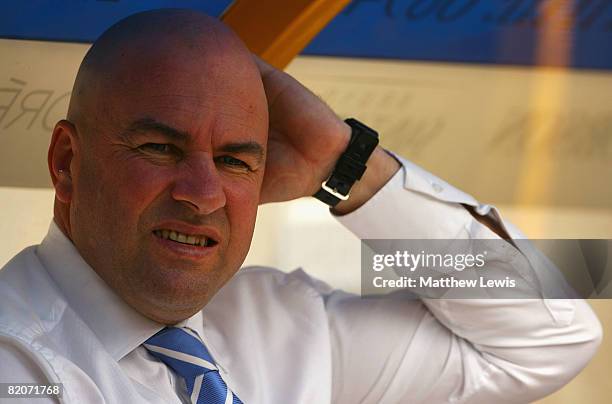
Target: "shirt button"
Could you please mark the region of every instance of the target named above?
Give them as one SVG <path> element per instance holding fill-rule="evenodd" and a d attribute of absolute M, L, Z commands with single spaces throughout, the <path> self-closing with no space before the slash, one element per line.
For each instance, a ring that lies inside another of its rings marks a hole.
<path fill-rule="evenodd" d="M 436 183 L 432 183 L 432 187 L 435 192 L 438 193 L 442 192 L 443 191 L 443 187 L 440 184 Z"/>

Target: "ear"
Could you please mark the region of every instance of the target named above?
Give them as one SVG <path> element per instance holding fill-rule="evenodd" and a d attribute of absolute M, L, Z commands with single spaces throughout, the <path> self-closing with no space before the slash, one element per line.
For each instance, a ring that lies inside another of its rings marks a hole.
<path fill-rule="evenodd" d="M 73 189 L 72 174 L 72 161 L 77 143 L 77 136 L 76 127 L 70 122 L 66 120 L 61 120 L 55 126 L 48 152 L 48 165 L 51 177 L 56 193 L 57 199 L 64 203 L 68 203 L 71 201 Z"/>

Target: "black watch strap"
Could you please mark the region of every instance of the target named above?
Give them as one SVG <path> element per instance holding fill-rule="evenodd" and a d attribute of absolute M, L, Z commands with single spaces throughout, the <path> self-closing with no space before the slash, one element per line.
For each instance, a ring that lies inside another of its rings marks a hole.
<path fill-rule="evenodd" d="M 353 118 L 349 118 L 344 121 L 352 128 L 351 137 L 347 148 L 340 157 L 330 177 L 323 183 L 321 188 L 313 196 L 332 207 L 339 203 L 342 200 L 348 199 L 350 190 L 356 181 L 362 177 L 366 169 L 366 163 L 376 147 L 378 143 L 378 133 L 362 123 Z"/>

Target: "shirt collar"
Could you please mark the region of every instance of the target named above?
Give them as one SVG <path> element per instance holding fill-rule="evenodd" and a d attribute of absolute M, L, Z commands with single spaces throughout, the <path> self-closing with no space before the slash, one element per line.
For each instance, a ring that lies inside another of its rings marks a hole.
<path fill-rule="evenodd" d="M 36 253 L 50 275 L 64 295 L 69 305 L 93 332 L 114 360 L 118 361 L 164 327 L 164 325 L 153 321 L 142 315 L 128 305 L 117 295 L 113 291 L 84 260 L 80 255 L 73 244 L 62 232 L 53 220 L 48 233 L 42 242 L 37 248 Z"/>

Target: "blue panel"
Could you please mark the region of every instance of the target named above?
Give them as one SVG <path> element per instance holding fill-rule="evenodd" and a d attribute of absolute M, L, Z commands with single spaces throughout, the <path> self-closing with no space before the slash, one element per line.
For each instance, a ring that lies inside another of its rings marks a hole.
<path fill-rule="evenodd" d="M 308 54 L 442 61 L 484 63 L 565 65 L 581 68 L 612 69 L 612 0 L 359 0 L 355 0 L 324 29 L 304 52 Z M 544 27 L 552 27 L 546 32 L 568 39 L 548 41 L 545 50 L 542 42 Z M 563 54 L 565 48 L 569 50 L 567 59 L 544 55 Z M 565 11 L 559 4 L 569 4 Z"/>
<path fill-rule="evenodd" d="M 101 34 L 108 27 L 122 18 L 139 11 L 166 7 L 189 8 L 200 10 L 212 16 L 218 16 L 233 0 L 148 0 L 144 1 L 126 0 L 3 0 L 0 6 L 0 37 L 9 38 L 34 39 L 80 42 L 91 42 Z"/>
<path fill-rule="evenodd" d="M 306 54 L 329 55 L 337 56 L 478 63 L 567 65 L 578 68 L 612 69 L 612 0 L 355 0 L 328 25 L 305 50 Z M 0 37 L 65 41 L 90 42 L 114 22 L 137 11 L 163 7 L 185 7 L 201 10 L 216 17 L 230 4 L 230 0 L 6 0 L 0 6 Z M 548 41 L 545 50 L 541 39 L 545 26 L 552 26 L 552 34 L 567 32 L 566 41 L 556 40 Z M 547 54 L 563 54 L 565 48 L 569 49 L 567 58 L 542 57 Z M 570 4 L 569 12 L 564 14 L 558 4 Z"/>

